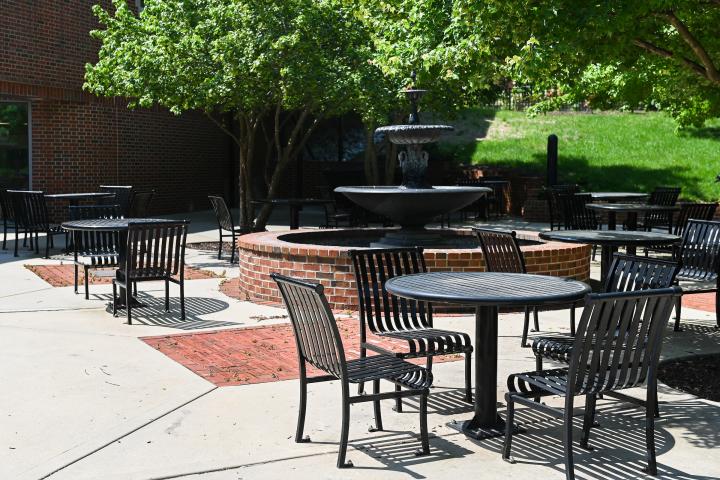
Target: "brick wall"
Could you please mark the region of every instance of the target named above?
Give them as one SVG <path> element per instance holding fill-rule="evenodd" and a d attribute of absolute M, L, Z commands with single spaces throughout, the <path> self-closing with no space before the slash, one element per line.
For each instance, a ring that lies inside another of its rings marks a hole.
<path fill-rule="evenodd" d="M 263 232 L 242 236 L 238 242 L 240 277 L 244 280 L 239 284 L 241 298 L 258 303 L 278 305 L 281 301 L 277 287 L 269 276 L 272 272 L 322 283 L 331 308 L 335 310 L 357 310 L 356 286 L 351 261 L 346 251 L 352 248 L 291 243 L 283 241 L 278 238 L 288 232 Z M 536 245 L 521 246 L 528 272 L 586 280 L 590 273 L 590 246 L 569 244 L 557 242 L 549 242 Z M 424 253 L 429 271 L 484 271 L 483 253 L 479 249 L 437 250 L 427 249 Z M 537 232 L 522 232 L 523 237 L 537 239 Z"/>
<path fill-rule="evenodd" d="M 33 188 L 55 193 L 78 191 L 96 191 L 99 183 L 130 184 L 141 190 L 155 188 L 158 195 L 153 207 L 155 214 L 208 208 L 206 194 L 218 192 L 228 196 L 235 182 L 231 175 L 230 143 L 227 137 L 199 113 L 189 113 L 178 117 L 158 108 L 129 111 L 122 100 L 95 97 L 82 90 L 85 63 L 96 61 L 99 44 L 89 36 L 89 31 L 99 27 L 91 10 L 93 4 L 111 5 L 108 0 L 43 1 L 39 0 L 3 0 L 0 22 L 0 100 L 27 101 L 31 103 L 32 133 L 32 166 Z"/>

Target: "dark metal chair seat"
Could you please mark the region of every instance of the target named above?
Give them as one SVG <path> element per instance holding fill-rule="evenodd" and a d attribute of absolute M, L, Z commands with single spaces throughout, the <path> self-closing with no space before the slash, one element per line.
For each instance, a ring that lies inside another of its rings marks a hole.
<path fill-rule="evenodd" d="M 540 337 L 534 339 L 531 348 L 536 357 L 548 358 L 563 363 L 568 363 L 571 355 L 574 341 L 574 337 Z"/>
<path fill-rule="evenodd" d="M 408 362 L 398 358 L 386 355 L 376 355 L 347 361 L 348 381 L 352 383 L 359 383 L 381 379 L 388 380 L 410 389 L 424 389 L 429 388 L 432 384 L 433 377 L 431 372 L 422 367 Z"/>
<path fill-rule="evenodd" d="M 430 355 L 441 355 L 465 353 L 472 352 L 473 349 L 469 335 L 461 332 L 452 331 L 430 328 L 420 329 L 386 332 L 377 332 L 376 335 L 406 341 L 408 342 L 409 351 L 392 353 L 399 358 L 407 358 L 424 357 Z"/>
<path fill-rule="evenodd" d="M 140 269 L 129 272 L 128 276 L 134 279 L 132 281 L 151 281 L 168 279 L 175 279 L 176 281 L 179 274 L 175 273 L 165 268 L 143 268 L 145 269 Z M 119 269 L 116 274 L 116 278 L 121 281 L 125 280 L 126 276 L 125 272 Z"/>
<path fill-rule="evenodd" d="M 80 265 L 101 266 L 117 266 L 118 262 L 118 253 L 115 251 L 103 251 L 99 252 L 95 251 L 78 251 L 76 260 Z"/>

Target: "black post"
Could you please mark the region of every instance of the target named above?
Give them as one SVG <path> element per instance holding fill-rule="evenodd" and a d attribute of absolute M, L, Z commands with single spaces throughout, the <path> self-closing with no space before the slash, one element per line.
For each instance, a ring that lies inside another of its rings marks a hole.
<path fill-rule="evenodd" d="M 558 160 L 558 137 L 554 134 L 548 135 L 547 150 L 547 187 L 558 184 L 557 166 Z"/>

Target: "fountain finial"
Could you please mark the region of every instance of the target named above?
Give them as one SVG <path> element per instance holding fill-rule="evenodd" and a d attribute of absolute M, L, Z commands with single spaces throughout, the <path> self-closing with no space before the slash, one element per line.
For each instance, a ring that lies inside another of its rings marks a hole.
<path fill-rule="evenodd" d="M 416 89 L 416 73 L 413 69 L 410 76 L 412 81 L 412 85 L 404 91 L 411 104 L 411 112 L 408 119 L 408 124 L 412 125 L 416 125 L 420 123 L 417 103 L 427 90 Z"/>

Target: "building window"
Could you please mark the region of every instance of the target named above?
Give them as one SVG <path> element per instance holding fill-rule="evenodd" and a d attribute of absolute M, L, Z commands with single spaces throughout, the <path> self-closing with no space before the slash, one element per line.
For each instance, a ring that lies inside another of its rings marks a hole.
<path fill-rule="evenodd" d="M 17 102 L 0 102 L 0 185 L 9 188 L 18 188 L 23 189 L 30 188 L 30 151 L 29 104 Z"/>

